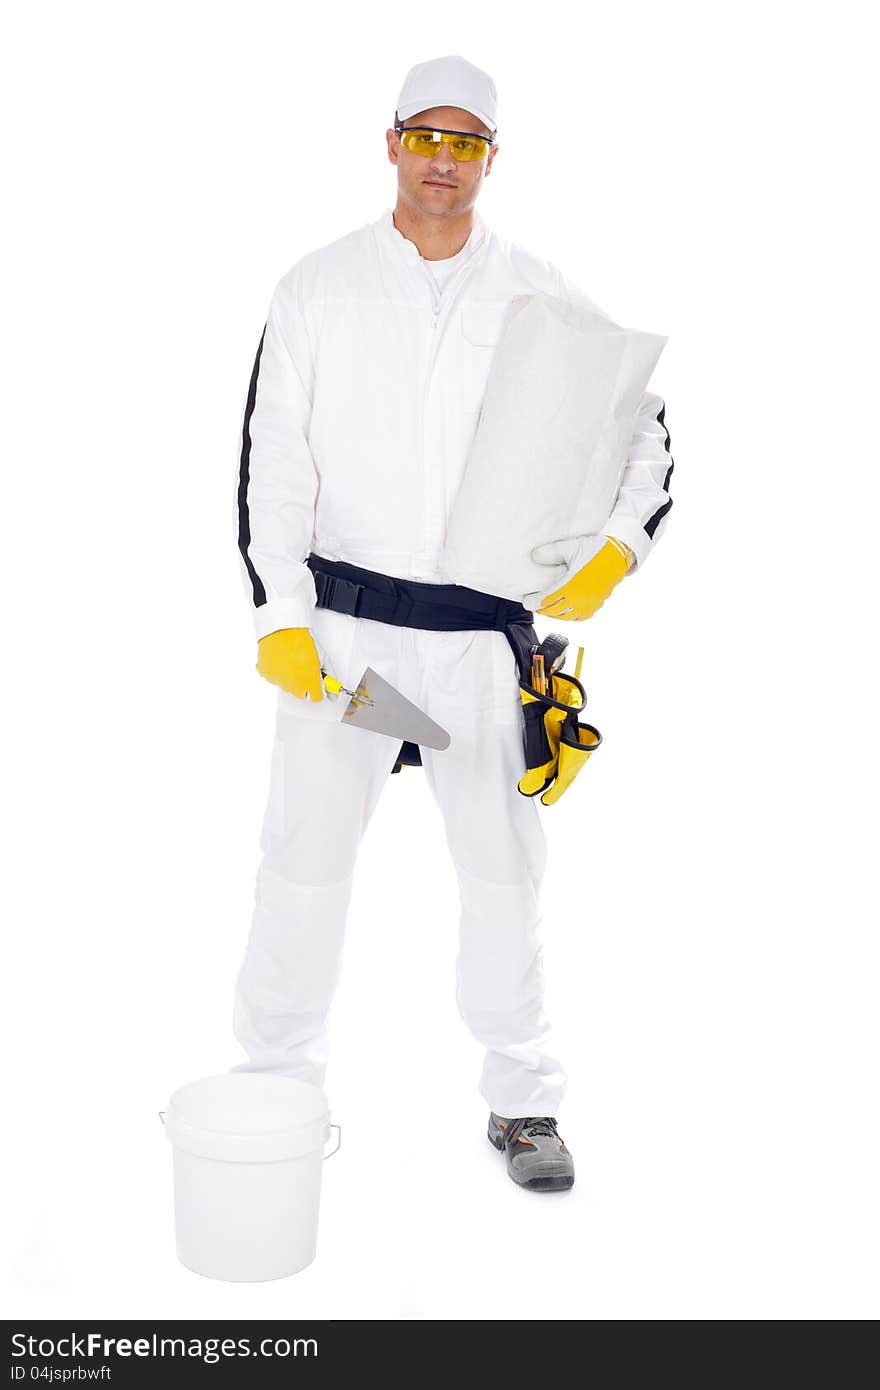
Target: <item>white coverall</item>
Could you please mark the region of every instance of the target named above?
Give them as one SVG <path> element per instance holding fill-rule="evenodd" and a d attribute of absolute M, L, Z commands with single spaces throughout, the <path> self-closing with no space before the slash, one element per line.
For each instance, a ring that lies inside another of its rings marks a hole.
<path fill-rule="evenodd" d="M 493 353 L 511 296 L 542 291 L 595 308 L 555 267 L 491 231 L 476 212 L 471 237 L 456 257 L 437 265 L 442 288 L 415 245 L 396 230 L 389 207 L 379 218 L 301 259 L 277 284 L 258 351 L 244 414 L 236 502 L 242 573 L 259 637 L 285 627 L 311 627 L 324 668 L 350 686 L 369 664 L 451 733 L 451 746 L 441 753 L 422 747 L 423 773 L 440 808 L 458 879 L 461 907 L 456 996 L 463 1019 L 486 1051 L 479 1090 L 491 1110 L 508 1117 L 557 1114 L 565 1074 L 553 1051 L 544 1007 L 538 897 L 547 849 L 537 805 L 516 789 L 525 768 L 518 678 L 513 653 L 501 631 L 438 632 L 394 626 L 317 608 L 308 552 L 405 578 L 448 584 L 436 561 L 476 427 Z M 399 752 L 398 740 L 339 727 L 347 696 L 312 703 L 279 690 L 274 745 L 251 930 L 235 993 L 234 1030 L 249 1059 L 235 1070 L 273 1071 L 322 1085 L 327 1061 L 326 1017 L 336 985 L 357 846 Z M 671 468 L 662 399 L 646 392 L 607 533 L 629 544 L 642 564 L 666 525 Z"/>

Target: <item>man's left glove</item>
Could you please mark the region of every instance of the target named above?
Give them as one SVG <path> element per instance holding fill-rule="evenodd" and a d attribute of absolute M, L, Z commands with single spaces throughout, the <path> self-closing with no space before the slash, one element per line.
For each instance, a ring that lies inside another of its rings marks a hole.
<path fill-rule="evenodd" d="M 613 538 L 593 535 L 538 546 L 531 553 L 536 563 L 566 567 L 566 577 L 561 585 L 542 598 L 540 592 L 525 597 L 527 602 L 533 598 L 540 598 L 540 605 L 536 610 L 540 615 L 571 621 L 588 619 L 594 614 L 628 571 L 634 555 L 630 547 Z"/>

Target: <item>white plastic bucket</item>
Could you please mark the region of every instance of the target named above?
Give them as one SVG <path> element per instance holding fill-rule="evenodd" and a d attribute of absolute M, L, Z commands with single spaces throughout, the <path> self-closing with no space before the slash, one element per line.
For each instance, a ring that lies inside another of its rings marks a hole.
<path fill-rule="evenodd" d="M 207 1277 L 231 1281 L 262 1281 L 284 1277 L 305 1268 L 315 1257 L 324 1149 L 331 1127 L 327 1100 L 321 1089 L 290 1078 L 264 1073 L 231 1072 L 194 1081 L 175 1091 L 164 1114 L 165 1132 L 173 1147 L 174 1198 L 177 1256 L 187 1268 Z"/>

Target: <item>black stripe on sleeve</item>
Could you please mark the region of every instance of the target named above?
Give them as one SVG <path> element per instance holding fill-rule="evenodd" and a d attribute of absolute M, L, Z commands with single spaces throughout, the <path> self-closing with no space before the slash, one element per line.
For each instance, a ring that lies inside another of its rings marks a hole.
<path fill-rule="evenodd" d="M 669 497 L 665 503 L 650 517 L 643 527 L 648 536 L 653 539 L 657 527 L 662 519 L 670 510 L 674 501 Z M 670 454 L 671 442 L 670 435 L 665 423 L 665 401 L 657 417 L 658 422 L 663 427 L 665 435 L 664 448 Z M 668 492 L 669 484 L 674 468 L 674 460 L 670 457 L 670 462 L 664 479 L 663 491 Z"/>
<path fill-rule="evenodd" d="M 267 600 L 264 586 L 256 571 L 248 553 L 251 537 L 247 495 L 248 491 L 251 447 L 250 422 L 255 406 L 260 362 L 265 334 L 265 325 L 256 354 L 247 399 L 243 423 L 238 493 L 238 507 L 239 525 L 238 546 L 251 581 L 255 608 L 264 605 Z"/>
<path fill-rule="evenodd" d="M 662 405 L 657 417 L 658 423 L 660 423 L 664 430 L 665 434 L 665 448 L 667 452 L 670 452 L 671 440 L 668 429 L 665 423 L 665 401 Z"/>
<path fill-rule="evenodd" d="M 663 518 L 670 510 L 674 502 L 670 497 L 649 519 L 644 525 L 644 529 L 649 537 L 653 539 L 654 534 L 658 525 Z"/>

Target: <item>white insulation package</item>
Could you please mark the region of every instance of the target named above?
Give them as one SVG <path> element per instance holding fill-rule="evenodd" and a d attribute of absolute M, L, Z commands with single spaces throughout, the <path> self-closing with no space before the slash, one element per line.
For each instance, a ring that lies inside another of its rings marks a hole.
<path fill-rule="evenodd" d="M 530 557 L 538 545 L 602 531 L 614 506 L 642 394 L 668 338 L 623 328 L 597 311 L 583 308 L 543 292 L 512 298 L 489 373 L 482 411 L 459 490 L 452 506 L 440 565 L 452 582 L 512 599 L 550 590 L 552 574 Z"/>

